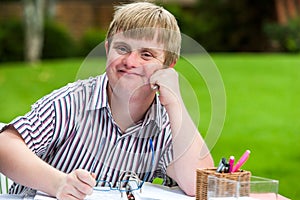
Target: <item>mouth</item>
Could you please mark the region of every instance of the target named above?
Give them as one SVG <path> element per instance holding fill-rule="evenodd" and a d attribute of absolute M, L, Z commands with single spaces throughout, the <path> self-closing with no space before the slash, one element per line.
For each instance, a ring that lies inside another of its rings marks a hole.
<path fill-rule="evenodd" d="M 140 76 L 142 75 L 136 72 L 129 71 L 120 69 L 121 70 L 117 70 L 118 73 L 122 75 L 129 75 Z"/>

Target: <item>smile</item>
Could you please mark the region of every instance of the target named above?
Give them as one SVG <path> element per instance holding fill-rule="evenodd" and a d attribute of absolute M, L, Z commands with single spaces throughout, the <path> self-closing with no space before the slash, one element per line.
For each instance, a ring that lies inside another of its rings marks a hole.
<path fill-rule="evenodd" d="M 123 75 L 130 75 L 139 76 L 143 76 L 141 74 L 134 72 L 132 72 L 124 70 L 118 70 L 118 73 L 121 73 Z"/>

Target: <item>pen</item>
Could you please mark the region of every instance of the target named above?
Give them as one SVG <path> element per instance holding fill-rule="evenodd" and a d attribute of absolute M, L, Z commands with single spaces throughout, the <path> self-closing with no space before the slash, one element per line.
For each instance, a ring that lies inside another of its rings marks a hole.
<path fill-rule="evenodd" d="M 234 156 L 230 156 L 229 161 L 229 171 L 227 172 L 231 173 L 234 165 Z"/>
<path fill-rule="evenodd" d="M 239 170 L 239 169 L 247 160 L 249 158 L 250 150 L 246 150 L 244 154 L 242 156 L 238 161 L 234 167 L 233 166 L 232 172 L 235 172 Z"/>
<path fill-rule="evenodd" d="M 160 92 L 159 94 L 159 85 L 155 84 L 152 88 L 152 90 L 154 90 L 159 97 Z"/>
<path fill-rule="evenodd" d="M 156 83 L 152 88 L 152 90 L 158 90 L 159 88 L 159 87 Z"/>

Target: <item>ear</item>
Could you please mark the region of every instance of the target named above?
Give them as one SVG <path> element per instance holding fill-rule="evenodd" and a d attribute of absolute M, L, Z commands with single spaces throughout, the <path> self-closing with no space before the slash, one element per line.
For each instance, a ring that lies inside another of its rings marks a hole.
<path fill-rule="evenodd" d="M 175 62 L 171 63 L 169 67 L 172 68 L 174 68 L 175 64 L 176 66 L 177 61 L 178 60 L 174 61 Z"/>
<path fill-rule="evenodd" d="M 109 45 L 107 39 L 105 42 L 105 47 L 106 55 L 108 55 L 109 49 Z"/>

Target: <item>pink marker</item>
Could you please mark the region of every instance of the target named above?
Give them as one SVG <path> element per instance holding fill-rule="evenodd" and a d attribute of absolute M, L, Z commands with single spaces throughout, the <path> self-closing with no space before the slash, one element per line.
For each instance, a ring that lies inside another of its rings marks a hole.
<path fill-rule="evenodd" d="M 229 171 L 227 172 L 231 173 L 234 165 L 234 156 L 230 156 L 229 161 Z"/>
<path fill-rule="evenodd" d="M 238 161 L 234 167 L 233 166 L 232 172 L 237 172 L 239 169 L 247 160 L 249 158 L 250 150 L 246 150 L 246 151 Z"/>

